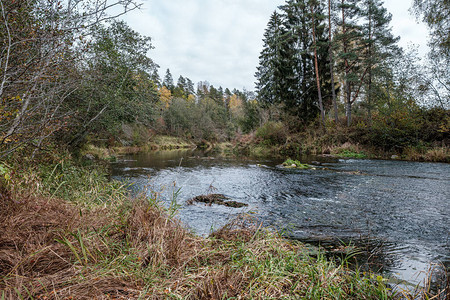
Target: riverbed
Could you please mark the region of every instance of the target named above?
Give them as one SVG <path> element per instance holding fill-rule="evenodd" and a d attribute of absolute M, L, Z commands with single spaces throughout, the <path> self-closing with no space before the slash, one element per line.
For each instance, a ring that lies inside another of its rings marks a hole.
<path fill-rule="evenodd" d="M 372 270 L 413 284 L 421 284 L 432 264 L 442 264 L 448 269 L 450 263 L 450 165 L 442 163 L 429 163 L 377 160 L 341 159 L 322 157 L 304 157 L 301 162 L 313 164 L 314 169 L 302 170 L 282 168 L 280 159 L 223 158 L 199 151 L 182 150 L 142 153 L 121 157 L 118 162 L 113 164 L 113 177 L 133 184 L 131 188 L 135 192 L 143 192 L 150 196 L 156 191 L 164 205 L 169 206 L 175 199 L 178 208 L 177 217 L 196 234 L 205 236 L 244 213 L 254 216 L 265 225 L 280 231 L 287 237 L 316 245 L 320 244 L 332 248 L 348 245 L 355 245 L 364 250 L 361 263 Z M 246 203 L 247 207 L 233 208 L 216 205 L 206 206 L 202 204 L 187 205 L 186 201 L 193 197 L 208 193 L 220 193 L 235 201 Z"/>

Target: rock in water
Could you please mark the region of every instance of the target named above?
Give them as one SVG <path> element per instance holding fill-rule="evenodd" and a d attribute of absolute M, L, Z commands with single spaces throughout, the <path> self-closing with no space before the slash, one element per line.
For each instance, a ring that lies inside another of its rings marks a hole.
<path fill-rule="evenodd" d="M 204 203 L 209 206 L 213 204 L 223 205 L 229 207 L 237 208 L 244 207 L 248 206 L 248 204 L 230 200 L 231 201 L 227 201 L 229 198 L 222 194 L 209 194 L 207 195 L 200 195 L 190 199 L 185 202 L 189 205 L 190 205 L 194 204 L 194 202 L 199 202 Z"/>

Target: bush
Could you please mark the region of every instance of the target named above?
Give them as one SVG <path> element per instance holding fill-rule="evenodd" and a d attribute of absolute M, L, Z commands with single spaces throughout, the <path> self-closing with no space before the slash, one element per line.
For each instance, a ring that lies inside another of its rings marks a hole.
<path fill-rule="evenodd" d="M 284 125 L 283 123 L 279 122 L 268 121 L 261 127 L 257 129 L 256 133 L 256 137 L 262 139 L 264 144 L 273 145 L 281 144 L 286 142 L 287 134 L 287 130 Z"/>

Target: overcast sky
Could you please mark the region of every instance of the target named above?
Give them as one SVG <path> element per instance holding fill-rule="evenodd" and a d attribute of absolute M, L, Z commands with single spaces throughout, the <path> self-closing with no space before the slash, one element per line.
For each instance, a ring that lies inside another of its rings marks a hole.
<path fill-rule="evenodd" d="M 255 80 L 254 76 L 258 63 L 258 59 L 262 46 L 263 34 L 271 14 L 278 6 L 284 4 L 285 0 L 144 0 L 143 10 L 133 12 L 124 19 L 135 30 L 146 36 L 150 36 L 155 49 L 148 54 L 160 67 L 160 74 L 162 79 L 168 67 L 172 73 L 175 83 L 180 75 L 190 78 L 194 83 L 205 80 L 217 87 L 253 90 Z M 385 0 L 385 6 L 393 16 L 392 25 L 394 34 L 401 37 L 400 45 L 405 48 L 411 43 L 420 45 L 419 52 L 424 55 L 427 50 L 426 44 L 427 32 L 425 25 L 417 23 L 414 17 L 409 14 L 408 10 L 411 5 L 412 0 Z"/>

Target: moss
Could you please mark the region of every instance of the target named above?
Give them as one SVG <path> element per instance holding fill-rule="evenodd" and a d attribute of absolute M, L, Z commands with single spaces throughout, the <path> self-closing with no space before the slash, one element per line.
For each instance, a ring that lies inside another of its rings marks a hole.
<path fill-rule="evenodd" d="M 301 163 L 301 162 L 297 160 L 287 159 L 288 160 L 284 161 L 282 165 L 286 168 L 306 169 L 310 169 L 312 168 L 310 165 Z"/>

